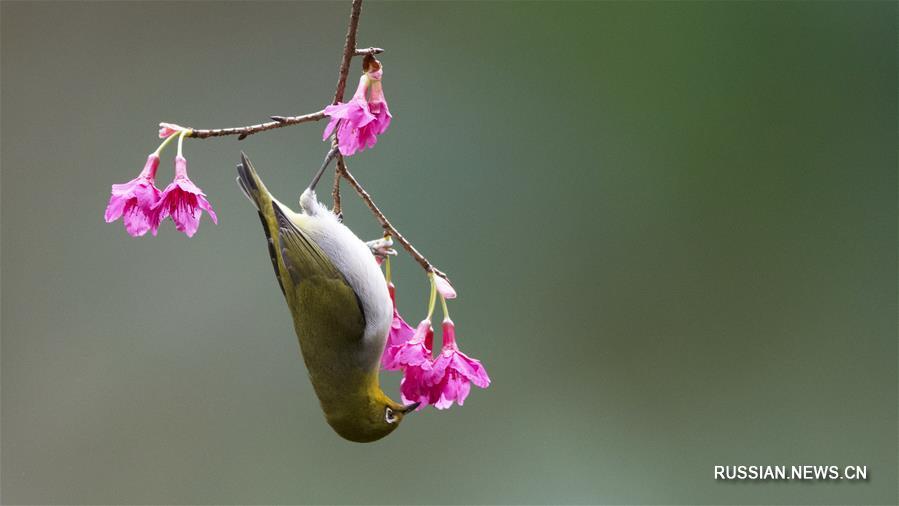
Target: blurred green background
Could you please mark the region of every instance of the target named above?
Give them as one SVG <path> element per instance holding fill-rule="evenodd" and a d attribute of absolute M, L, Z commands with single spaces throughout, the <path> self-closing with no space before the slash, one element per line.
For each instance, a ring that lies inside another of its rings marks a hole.
<path fill-rule="evenodd" d="M 193 240 L 165 225 L 157 238 L 134 239 L 102 218 L 111 184 L 133 178 L 157 143 L 156 122 L 169 121 L 199 127 L 236 126 L 320 109 L 333 95 L 349 3 L 3 3 L 2 13 L 2 499 L 3 503 L 356 503 L 893 504 L 897 502 L 897 4 L 893 2 L 643 2 L 637 3 L 371 2 L 363 10 L 358 44 L 384 46 L 385 91 L 396 120 L 375 148 L 349 159 L 351 169 L 404 234 L 452 278 L 461 295 L 451 306 L 462 348 L 485 363 L 495 383 L 486 391 L 475 390 L 461 409 L 420 412 L 389 438 L 371 445 L 347 444 L 325 424 L 301 363 L 288 311 L 272 273 L 259 221 L 233 181 L 238 152 L 245 149 L 278 197 L 293 203 L 326 152 L 318 122 L 249 137 L 186 142 L 192 177 L 209 194 L 221 224 L 204 221 Z M 868 465 L 868 482 L 715 482 L 713 465 Z M 404 255 L 395 265 L 401 311 L 414 323 L 425 314 L 427 282 L 418 267 Z M 366 239 L 379 236 L 378 226 L 355 197 L 345 193 L 347 224 Z M 171 179 L 171 149 L 165 156 L 158 183 Z M 398 375 L 385 375 L 385 391 L 398 397 Z"/>

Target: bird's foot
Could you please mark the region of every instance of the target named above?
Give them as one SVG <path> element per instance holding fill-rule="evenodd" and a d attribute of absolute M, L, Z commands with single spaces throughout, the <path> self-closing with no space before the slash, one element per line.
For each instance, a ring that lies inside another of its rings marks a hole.
<path fill-rule="evenodd" d="M 397 256 L 397 251 L 392 248 L 393 242 L 391 238 L 382 238 L 366 242 L 367 245 L 375 257 L 382 260 L 388 256 Z"/>

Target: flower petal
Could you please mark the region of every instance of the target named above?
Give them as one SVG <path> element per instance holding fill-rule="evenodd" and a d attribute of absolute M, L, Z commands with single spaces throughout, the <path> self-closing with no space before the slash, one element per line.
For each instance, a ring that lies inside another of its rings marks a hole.
<path fill-rule="evenodd" d="M 421 405 L 416 409 L 423 409 L 423 407 L 430 403 L 429 391 L 421 381 L 422 371 L 420 367 L 411 366 L 404 369 L 404 375 L 401 381 L 401 397 L 404 404 L 410 404 L 416 402 L 421 402 Z"/>
<path fill-rule="evenodd" d="M 208 213 L 213 222 L 217 224 L 217 217 L 201 189 L 190 180 L 187 174 L 187 162 L 183 157 L 177 156 L 175 160 L 176 175 L 174 179 L 162 193 L 157 203 L 153 207 L 160 221 L 170 216 L 175 224 L 177 229 L 191 238 L 198 229 L 201 216 L 204 210 Z"/>
<path fill-rule="evenodd" d="M 332 117 L 326 127 L 324 131 L 322 141 L 326 140 L 330 137 L 333 132 L 339 121 L 339 118 Z"/>
<path fill-rule="evenodd" d="M 402 366 L 397 360 L 397 354 L 404 345 L 410 341 L 415 333 L 414 329 L 405 322 L 398 312 L 394 304 L 394 317 L 388 335 L 386 346 L 382 356 L 381 366 L 386 370 L 399 370 Z"/>
<path fill-rule="evenodd" d="M 155 231 L 158 226 L 157 214 L 153 209 L 160 196 L 160 192 L 153 180 L 159 160 L 155 153 L 148 156 L 147 162 L 139 176 L 125 183 L 112 185 L 110 198 L 104 214 L 105 221 L 112 222 L 122 217 L 127 232 L 133 236 L 142 236 L 149 230 Z"/>
<path fill-rule="evenodd" d="M 207 212 L 211 220 L 217 225 L 217 216 L 213 209 L 211 205 L 202 193 L 197 197 L 199 207 Z"/>
<path fill-rule="evenodd" d="M 110 197 L 104 216 L 106 222 L 110 223 L 116 220 L 122 216 L 126 203 L 130 199 L 113 193 Z"/>
<path fill-rule="evenodd" d="M 170 123 L 161 122 L 159 125 L 159 138 L 167 138 L 173 134 L 181 131 L 185 129 L 178 125 Z"/>
<path fill-rule="evenodd" d="M 132 199 L 125 207 L 123 214 L 123 220 L 127 233 L 134 237 L 143 236 L 151 229 L 150 218 L 146 213 L 144 209 L 140 208 L 137 203 L 136 199 Z"/>
<path fill-rule="evenodd" d="M 446 300 L 455 299 L 457 295 L 456 292 L 452 286 L 446 279 L 441 276 L 435 274 L 433 275 L 436 285 L 436 289 Z"/>
<path fill-rule="evenodd" d="M 323 140 L 327 139 L 336 129 L 339 149 L 344 156 L 351 156 L 359 151 L 373 147 L 377 142 L 377 136 L 386 131 L 391 117 L 381 90 L 380 80 L 371 81 L 367 75 L 363 73 L 355 93 L 349 102 L 325 106 L 324 113 L 331 118 L 323 133 Z M 371 85 L 373 99 L 368 101 L 365 94 Z"/>
<path fill-rule="evenodd" d="M 461 374 L 481 388 L 486 388 L 490 384 L 490 379 L 480 361 L 470 358 L 460 351 L 455 351 L 451 360 L 451 368 Z"/>

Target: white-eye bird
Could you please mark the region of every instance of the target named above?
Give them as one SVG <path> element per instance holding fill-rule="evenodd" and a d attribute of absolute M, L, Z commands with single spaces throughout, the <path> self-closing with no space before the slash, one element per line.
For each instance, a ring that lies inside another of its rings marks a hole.
<path fill-rule="evenodd" d="M 357 442 L 371 442 L 390 434 L 419 403 L 405 406 L 390 399 L 379 386 L 380 361 L 393 315 L 392 305 L 385 280 L 368 246 L 351 231 L 323 204 L 317 200 L 314 189 L 330 158 L 330 154 L 310 185 L 300 196 L 300 213 L 294 212 L 271 195 L 245 155 L 241 153 L 237 180 L 242 190 L 257 208 L 268 242 L 268 248 L 277 279 L 293 317 L 294 326 L 308 373 L 328 423 L 343 438 Z"/>

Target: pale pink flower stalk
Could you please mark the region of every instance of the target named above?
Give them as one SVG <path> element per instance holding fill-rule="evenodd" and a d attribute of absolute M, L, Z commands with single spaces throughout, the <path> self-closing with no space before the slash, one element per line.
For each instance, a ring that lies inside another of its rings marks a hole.
<path fill-rule="evenodd" d="M 124 225 L 128 234 L 134 237 L 143 236 L 150 230 L 155 237 L 158 231 L 159 219 L 154 207 L 160 199 L 161 192 L 155 185 L 155 177 L 160 161 L 158 150 L 148 156 L 144 169 L 135 179 L 123 184 L 113 184 L 111 188 L 111 195 L 105 213 L 105 220 L 108 224 L 123 216 Z"/>
<path fill-rule="evenodd" d="M 187 160 L 179 153 L 175 159 L 175 177 L 163 192 L 155 208 L 159 215 L 159 222 L 170 215 L 178 230 L 184 233 L 191 238 L 197 231 L 202 212 L 206 211 L 213 222 L 217 224 L 217 216 L 202 190 L 189 179 L 187 172 Z"/>
<path fill-rule="evenodd" d="M 440 355 L 432 362 L 429 370 L 425 371 L 423 381 L 429 386 L 430 396 L 429 400 L 437 409 L 447 409 L 455 402 L 462 406 L 470 391 L 470 382 L 481 388 L 487 388 L 490 383 L 490 379 L 480 361 L 469 357 L 460 351 L 456 342 L 454 324 L 448 316 L 442 322 L 442 349 Z"/>
<path fill-rule="evenodd" d="M 377 137 L 385 132 L 389 127 L 392 116 L 383 93 L 381 81 L 384 72 L 379 61 L 375 60 L 371 67 L 376 69 L 364 73 L 360 78 L 359 84 L 355 93 L 349 102 L 330 105 L 324 109 L 324 113 L 332 118 L 323 132 L 323 140 L 327 139 L 336 129 L 339 149 L 344 156 L 351 156 L 357 152 L 374 146 L 377 141 Z"/>

